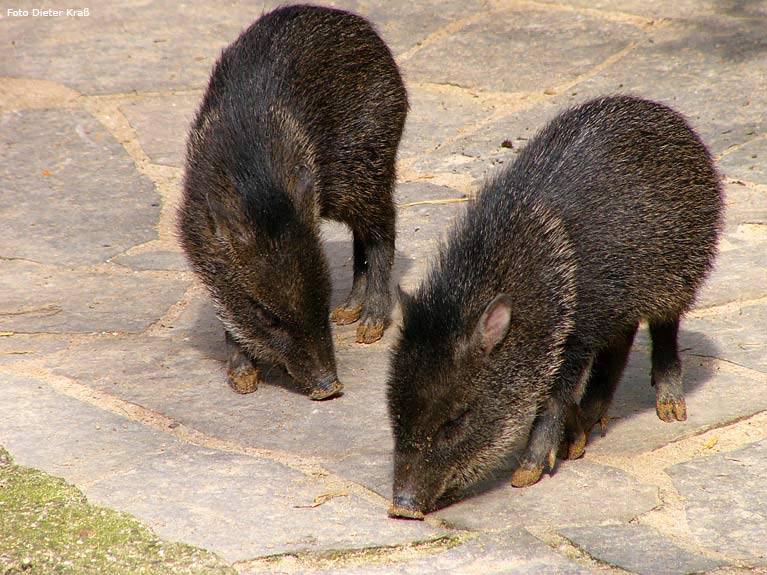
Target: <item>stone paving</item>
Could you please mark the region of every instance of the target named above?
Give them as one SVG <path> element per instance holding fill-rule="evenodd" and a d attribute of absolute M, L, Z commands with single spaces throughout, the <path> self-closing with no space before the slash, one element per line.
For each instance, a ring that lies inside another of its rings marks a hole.
<path fill-rule="evenodd" d="M 649 380 L 648 339 L 641 330 L 604 436 L 592 435 L 584 459 L 560 464 L 554 475 L 527 489 L 513 489 L 505 469 L 472 490 L 467 498 L 418 522 L 388 519 L 392 446 L 384 399 L 388 354 L 397 326 L 370 347 L 354 343 L 354 325 L 334 329 L 340 374 L 346 393 L 333 401 L 312 402 L 278 369 L 254 395 L 238 396 L 225 385 L 223 333 L 207 298 L 186 265 L 173 234 L 187 128 L 217 54 L 250 22 L 277 3 L 127 0 L 97 3 L 85 17 L 34 17 L 35 2 L 20 1 L 8 6 L 29 16 L 1 12 L 0 25 L 0 443 L 21 463 L 73 481 L 95 503 L 132 513 L 165 538 L 195 544 L 217 553 L 242 573 L 384 574 L 606 574 L 767 573 L 767 3 L 750 0 L 641 0 L 330 1 L 372 19 L 395 53 L 409 90 L 411 109 L 399 157 L 399 210 L 395 281 L 412 290 L 424 274 L 435 246 L 485 175 L 510 160 L 543 123 L 562 108 L 599 94 L 628 92 L 666 102 L 686 115 L 712 149 L 726 181 L 728 212 L 717 268 L 682 328 L 689 420 L 667 425 L 656 418 Z M 340 303 L 351 285 L 351 240 L 345 227 L 327 224 L 323 230 L 334 284 L 333 304 Z"/>

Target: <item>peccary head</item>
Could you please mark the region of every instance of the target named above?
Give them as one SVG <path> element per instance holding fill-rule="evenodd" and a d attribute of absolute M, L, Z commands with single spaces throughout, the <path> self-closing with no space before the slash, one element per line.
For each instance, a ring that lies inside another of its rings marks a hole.
<path fill-rule="evenodd" d="M 326 263 L 319 240 L 317 226 L 317 205 L 312 174 L 307 166 L 299 164 L 272 174 L 268 162 L 229 165 L 227 170 L 209 159 L 214 146 L 199 146 L 199 153 L 192 139 L 185 183 L 185 194 L 179 225 L 183 244 L 193 266 L 211 293 L 220 318 L 231 335 L 253 357 L 281 364 L 300 383 L 310 389 L 336 380 L 336 368 L 328 315 L 330 288 Z"/>
<path fill-rule="evenodd" d="M 436 507 L 442 495 L 452 495 L 463 487 L 481 478 L 506 458 L 525 445 L 536 414 L 548 396 L 553 378 L 562 364 L 564 343 L 572 329 L 574 278 L 568 246 L 561 223 L 540 209 L 535 217 L 526 217 L 523 209 L 507 217 L 519 221 L 518 233 L 526 239 L 522 242 L 514 235 L 500 236 L 490 243 L 485 233 L 466 233 L 477 228 L 475 219 L 482 215 L 474 204 L 453 231 L 449 245 L 443 248 L 430 274 L 412 298 L 402 293 L 403 323 L 399 340 L 394 346 L 388 385 L 388 405 L 395 443 L 392 516 L 419 518 Z M 533 258 L 539 265 L 527 266 L 527 258 Z"/>
<path fill-rule="evenodd" d="M 501 347 L 514 347 L 513 342 L 505 341 L 513 337 L 513 302 L 507 294 L 500 294 L 493 299 L 463 333 L 456 333 L 454 326 L 438 324 L 443 321 L 452 322 L 449 317 L 432 315 L 430 309 L 435 303 L 416 298 L 407 304 L 401 338 L 395 348 L 388 397 L 395 443 L 393 516 L 420 518 L 434 507 L 440 497 L 478 479 L 524 440 L 535 413 L 539 395 L 521 380 L 510 386 L 507 380 L 514 375 L 514 366 L 502 361 L 500 357 L 508 355 Z M 440 332 L 445 337 L 433 337 Z"/>

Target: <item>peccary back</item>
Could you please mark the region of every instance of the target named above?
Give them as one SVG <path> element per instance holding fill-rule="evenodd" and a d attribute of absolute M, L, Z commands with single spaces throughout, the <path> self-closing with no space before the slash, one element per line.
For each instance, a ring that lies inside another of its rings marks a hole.
<path fill-rule="evenodd" d="M 605 413 L 624 366 L 639 321 L 648 320 L 653 338 L 653 382 L 658 388 L 658 410 L 663 419 L 685 418 L 676 340 L 679 316 L 690 308 L 715 256 L 723 205 L 720 182 L 707 149 L 681 116 L 663 105 L 625 95 L 596 99 L 559 115 L 536 136 L 509 167 L 488 180 L 451 233 L 427 279 L 404 306 L 402 335 L 395 347 L 389 384 L 389 405 L 395 440 L 395 478 L 393 515 L 414 517 L 431 508 L 442 493 L 479 477 L 513 448 L 525 448 L 512 483 L 525 485 L 536 482 L 546 464 L 552 467 L 567 414 L 577 419 L 567 439 L 585 444 L 585 434 Z M 584 445 L 571 446 L 570 456 L 579 457 Z"/>

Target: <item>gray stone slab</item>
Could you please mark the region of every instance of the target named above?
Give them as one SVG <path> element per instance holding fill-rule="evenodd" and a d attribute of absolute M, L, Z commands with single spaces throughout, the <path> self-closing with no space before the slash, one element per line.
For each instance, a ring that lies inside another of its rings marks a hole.
<path fill-rule="evenodd" d="M 10 332 L 2 332 L 0 335 L 0 365 L 6 365 L 23 361 L 33 361 L 49 354 L 65 349 L 70 344 L 66 339 L 53 336 L 43 335 L 33 335 L 21 334 Z"/>
<path fill-rule="evenodd" d="M 742 225 L 727 231 L 720 239 L 719 252 L 710 275 L 700 291 L 696 306 L 702 308 L 733 302 L 759 298 L 767 295 L 767 232 L 765 227 Z"/>
<path fill-rule="evenodd" d="M 480 0 L 426 0 L 399 4 L 395 7 L 386 2 L 371 2 L 364 0 L 319 0 L 308 3 L 327 5 L 355 12 L 369 19 L 375 26 L 394 54 L 399 57 L 405 52 L 415 48 L 431 35 L 439 32 L 446 26 L 470 17 L 479 12 L 487 10 L 486 4 Z"/>
<path fill-rule="evenodd" d="M 548 575 L 586 575 L 596 573 L 556 553 L 543 543 L 522 529 L 507 529 L 499 532 L 482 535 L 468 542 L 441 553 L 408 562 L 396 563 L 384 566 L 369 566 L 321 571 L 326 575 L 381 575 L 395 573 L 403 575 L 536 575 L 544 573 Z M 302 575 L 314 574 L 318 571 L 303 570 L 295 573 Z M 255 575 L 246 570 L 244 575 Z"/>
<path fill-rule="evenodd" d="M 422 523 L 392 521 L 388 518 L 383 507 L 375 506 L 353 495 L 341 491 L 337 497 L 320 483 L 278 463 L 210 450 L 187 448 L 183 451 L 145 457 L 130 472 L 99 481 L 88 489 L 94 500 L 103 500 L 142 518 L 162 537 L 184 541 L 213 550 L 229 561 L 239 561 L 272 554 L 311 552 L 398 545 L 443 536 L 444 532 Z M 330 495 L 325 503 L 314 504 Z"/>
<path fill-rule="evenodd" d="M 469 490 L 466 498 L 433 514 L 454 527 L 466 529 L 494 529 L 504 525 L 533 526 L 559 526 L 569 524 L 583 524 L 616 521 L 626 522 L 658 505 L 658 495 L 656 487 L 640 483 L 616 468 L 597 464 L 588 460 L 577 460 L 560 463 L 552 476 L 545 475 L 537 484 L 524 488 L 515 488 L 510 485 L 510 472 L 499 473 L 496 479 L 487 481 Z"/>
<path fill-rule="evenodd" d="M 474 178 L 475 185 L 480 186 L 480 179 L 486 177 L 511 162 L 532 137 L 550 120 L 560 111 L 573 102 L 569 101 L 560 107 L 544 102 L 532 107 L 525 108 L 496 120 L 450 142 L 431 153 L 420 157 L 414 163 L 413 168 L 425 172 L 469 174 Z"/>
<path fill-rule="evenodd" d="M 663 102 L 684 114 L 715 154 L 720 154 L 732 146 L 750 141 L 765 130 L 764 107 L 767 97 L 762 89 L 763 79 L 757 71 L 764 47 L 765 27 L 761 20 L 722 17 L 712 20 L 705 18 L 673 21 L 651 29 L 651 39 L 641 43 L 630 53 L 604 70 L 580 82 L 570 90 L 582 98 L 617 92 L 627 92 Z"/>
<path fill-rule="evenodd" d="M 152 270 L 187 271 L 190 269 L 182 252 L 178 251 L 161 250 L 131 255 L 122 254 L 111 259 L 111 261 L 135 270 L 143 271 Z"/>
<path fill-rule="evenodd" d="M 187 1 L 181 11 L 176 4 L 163 0 L 147 3 L 140 0 L 128 0 L 115 5 L 90 7 L 90 16 L 82 18 L 51 18 L 45 19 L 26 17 L 9 18 L 4 23 L 4 42 L 0 47 L 0 76 L 46 78 L 67 85 L 85 93 L 126 93 L 134 91 L 157 91 L 165 89 L 199 89 L 205 86 L 212 65 L 223 47 L 232 42 L 242 30 L 266 11 L 283 3 L 262 0 L 257 3 L 236 3 L 216 8 L 200 0 Z M 408 50 L 445 25 L 483 8 L 482 2 L 435 1 L 411 3 L 392 12 L 387 5 L 348 0 L 325 2 L 312 2 L 356 11 L 372 20 L 396 54 Z M 54 57 L 57 65 L 50 65 Z"/>
<path fill-rule="evenodd" d="M 493 105 L 464 90 L 446 86 L 417 85 L 408 87 L 408 96 L 410 107 L 402 140 L 398 153 L 399 159 L 417 158 L 425 154 L 431 154 L 449 144 L 467 131 L 474 131 L 476 124 L 491 115 L 494 111 Z"/>
<path fill-rule="evenodd" d="M 591 435 L 586 449 L 587 454 L 628 456 L 651 451 L 667 444 L 737 420 L 767 409 L 767 388 L 763 381 L 719 370 L 702 358 L 683 354 L 683 378 L 688 416 L 685 422 L 666 423 L 658 419 L 655 410 L 655 390 L 650 385 L 650 362 L 646 351 L 640 349 L 646 340 L 644 329 L 640 329 L 640 335 L 609 411 L 610 418 L 605 436 L 601 436 L 597 428 Z M 684 348 L 690 342 L 695 342 L 695 352 L 707 356 L 715 356 L 719 353 L 713 341 L 704 333 L 689 331 L 683 321 L 680 339 Z"/>
<path fill-rule="evenodd" d="M 4 422 L 0 432 L 0 442 L 12 452 L 19 464 L 34 466 L 78 484 L 93 503 L 126 511 L 142 519 L 162 537 L 202 546 L 233 562 L 278 553 L 394 545 L 441 536 L 443 532 L 423 523 L 391 521 L 383 510 L 349 493 L 330 498 L 323 504 L 314 506 L 315 498 L 327 494 L 327 489 L 319 482 L 277 462 L 183 444 L 175 438 L 52 391 L 44 382 L 0 374 L 0 413 Z"/>
<path fill-rule="evenodd" d="M 737 309 L 706 318 L 690 318 L 685 321 L 686 332 L 682 332 L 681 345 L 689 355 L 717 357 L 767 374 L 767 335 L 764 330 L 767 323 L 767 304 L 761 304 L 745 305 Z M 703 341 L 699 334 L 704 334 L 707 341 Z M 714 351 L 707 343 L 714 342 Z"/>
<path fill-rule="evenodd" d="M 675 486 L 684 498 L 689 529 L 700 544 L 709 549 L 746 562 L 751 565 L 767 566 L 767 485 L 764 480 L 764 469 L 767 462 L 767 442 L 761 441 L 732 452 L 719 454 L 672 466 L 666 470 L 671 477 Z"/>
<path fill-rule="evenodd" d="M 747 143 L 731 153 L 726 155 L 720 162 L 720 166 L 722 170 L 728 177 L 764 185 L 767 185 L 767 131 L 761 134 L 761 139 L 757 139 Z"/>
<path fill-rule="evenodd" d="M 187 133 L 201 100 L 202 92 L 190 93 L 165 95 L 156 97 L 144 98 L 124 104 L 120 108 L 136 132 L 140 145 L 153 163 L 178 167 L 184 167 Z"/>
<path fill-rule="evenodd" d="M 202 341 L 202 348 L 195 348 L 199 340 L 185 340 L 174 337 L 141 337 L 103 338 L 73 346 L 67 352 L 46 358 L 45 364 L 57 373 L 77 379 L 88 385 L 167 415 L 212 436 L 237 442 L 247 446 L 289 451 L 302 455 L 337 460 L 373 445 L 389 445 L 391 435 L 386 408 L 384 384 L 388 360 L 384 345 L 363 346 L 353 343 L 354 332 L 350 329 L 342 341 L 336 340 L 339 377 L 346 387 L 342 397 L 326 402 L 312 402 L 280 368 L 272 368 L 266 375 L 268 382 L 251 395 L 237 395 L 227 385 L 225 380 L 223 332 L 214 342 Z"/>
<path fill-rule="evenodd" d="M 659 0 L 568 0 L 567 5 L 582 9 L 598 10 L 603 11 L 607 14 L 616 14 L 623 13 L 627 16 L 636 15 L 651 18 L 677 18 L 686 17 L 693 13 L 697 14 L 704 13 L 714 13 L 719 12 L 723 14 L 740 15 L 750 14 L 752 10 L 743 9 L 743 4 L 739 2 L 724 2 L 713 0 L 681 0 L 671 3 Z M 557 0 L 541 0 L 541 3 L 551 4 L 556 6 L 561 3 Z"/>
<path fill-rule="evenodd" d="M 0 261 L 0 292 L 4 294 L 0 306 L 0 331 L 29 333 L 141 332 L 158 319 L 182 296 L 188 285 L 187 281 L 179 279 L 159 279 L 145 275 L 89 272 L 50 267 L 20 260 Z"/>
<path fill-rule="evenodd" d="M 586 527 L 571 527 L 562 529 L 558 532 L 594 558 L 638 575 L 682 575 L 706 572 L 725 565 L 724 562 L 709 559 L 682 549 L 653 529 L 642 525 L 633 524 L 627 525 L 592 526 Z"/>
<path fill-rule="evenodd" d="M 509 92 L 539 92 L 576 78 L 621 50 L 640 37 L 640 31 L 635 26 L 597 18 L 590 14 L 559 12 L 526 8 L 502 10 L 470 23 L 451 35 L 427 45 L 403 64 L 406 75 L 431 82 Z"/>
<path fill-rule="evenodd" d="M 763 190 L 740 181 L 726 186 L 726 219 L 728 226 L 728 230 L 736 229 L 739 224 L 767 224 L 767 194 Z"/>
<path fill-rule="evenodd" d="M 397 190 L 398 215 L 397 230 L 397 243 L 400 259 L 396 261 L 393 275 L 405 290 L 411 291 L 419 285 L 425 276 L 436 254 L 439 243 L 444 240 L 458 217 L 465 211 L 467 204 L 467 195 L 447 187 L 420 182 L 400 184 Z"/>
<path fill-rule="evenodd" d="M 172 437 L 141 426 L 124 418 L 99 409 L 53 391 L 44 381 L 12 375 L 0 372 L 0 414 L 3 424 L 0 428 L 0 443 L 12 452 L 17 463 L 37 468 L 65 479 L 70 482 L 81 485 L 103 478 L 127 472 L 143 457 L 179 448 L 179 442 Z"/>
<path fill-rule="evenodd" d="M 242 29 L 261 14 L 263 9 L 277 3 L 260 1 L 257 5 L 236 3 L 216 8 L 200 0 L 187 1 L 181 10 L 176 3 L 163 0 L 148 3 L 141 0 L 126 0 L 108 5 L 90 6 L 88 17 L 35 18 L 31 16 L 8 18 L 3 22 L 3 42 L 0 46 L 0 76 L 42 78 L 58 82 L 88 94 L 121 93 L 186 88 L 200 89 L 206 84 L 211 67 L 223 47 L 233 41 Z"/>
<path fill-rule="evenodd" d="M 151 182 L 139 174 L 125 150 L 97 120 L 83 110 L 34 110 L 3 114 L 0 118 L 0 146 L 3 151 L 4 180 L 0 216 L 4 224 L 0 229 L 0 257 L 29 259 L 40 262 L 73 265 L 100 262 L 133 246 L 156 237 L 156 226 L 160 211 L 160 199 Z"/>

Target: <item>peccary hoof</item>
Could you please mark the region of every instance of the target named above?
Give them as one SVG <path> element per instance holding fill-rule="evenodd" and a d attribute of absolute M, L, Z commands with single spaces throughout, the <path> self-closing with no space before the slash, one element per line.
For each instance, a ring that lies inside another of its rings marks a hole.
<path fill-rule="evenodd" d="M 369 344 L 379 340 L 383 337 L 385 326 L 384 322 L 371 322 L 371 325 L 364 323 L 357 327 L 356 336 L 356 342 L 359 343 Z"/>
<path fill-rule="evenodd" d="M 354 323 L 360 318 L 362 311 L 362 305 L 350 308 L 348 308 L 343 305 L 337 308 L 332 312 L 330 317 L 331 321 L 339 325 L 346 325 Z"/>
<path fill-rule="evenodd" d="M 543 470 L 543 466 L 537 466 L 532 468 L 521 467 L 515 470 L 512 475 L 511 482 L 512 486 L 517 487 L 525 487 L 530 486 L 538 482 L 542 476 Z"/>
<path fill-rule="evenodd" d="M 310 393 L 310 398 L 317 401 L 331 398 L 336 396 L 343 390 L 343 386 L 337 379 L 333 379 L 326 382 L 322 382 L 313 388 Z"/>
<path fill-rule="evenodd" d="M 685 400 L 670 399 L 669 401 L 656 401 L 656 411 L 659 418 L 664 422 L 685 421 L 687 417 Z"/>
<path fill-rule="evenodd" d="M 397 505 L 391 505 L 388 510 L 388 516 L 392 518 L 398 518 L 420 520 L 424 520 L 424 515 L 421 511 Z"/>
<path fill-rule="evenodd" d="M 236 392 L 240 394 L 247 394 L 255 392 L 258 387 L 258 377 L 257 370 L 252 367 L 239 367 L 235 369 L 227 371 L 227 381 L 230 387 Z"/>
<path fill-rule="evenodd" d="M 585 448 L 587 441 L 587 433 L 581 430 L 572 436 L 563 440 L 559 447 L 558 456 L 561 459 L 566 459 L 573 460 L 582 457 L 585 453 Z"/>

